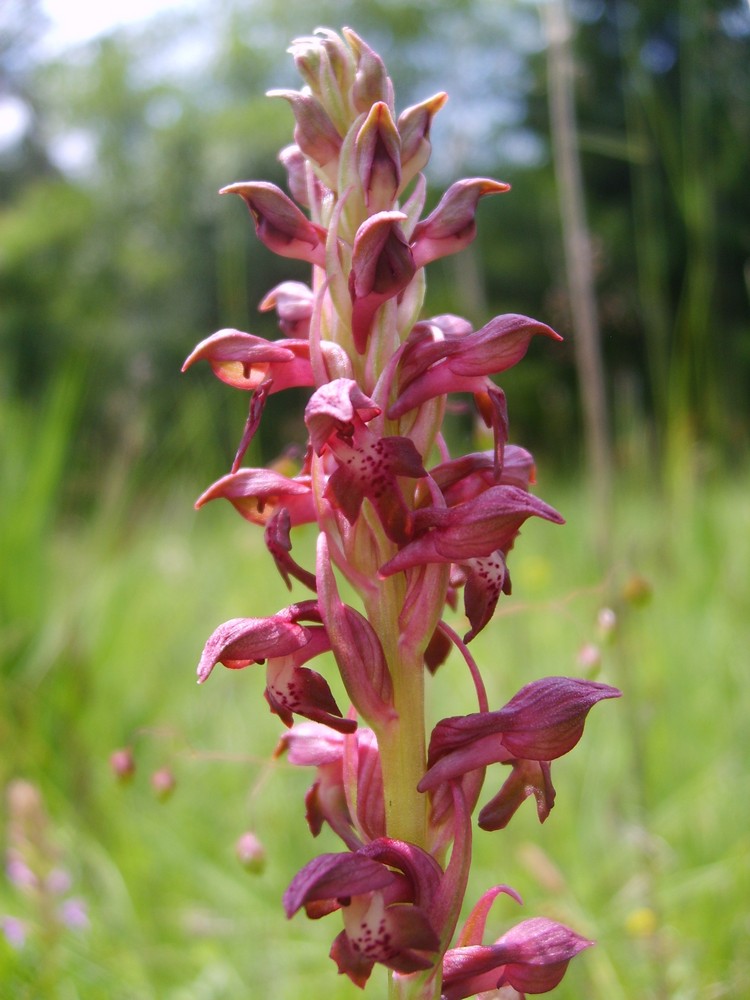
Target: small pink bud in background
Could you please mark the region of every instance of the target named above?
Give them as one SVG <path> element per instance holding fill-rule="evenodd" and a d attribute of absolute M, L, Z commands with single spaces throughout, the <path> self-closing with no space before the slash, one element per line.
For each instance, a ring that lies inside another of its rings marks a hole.
<path fill-rule="evenodd" d="M 15 852 L 9 850 L 6 868 L 6 874 L 9 881 L 18 888 L 24 890 L 34 890 L 38 888 L 39 884 L 39 879 L 26 862 Z"/>
<path fill-rule="evenodd" d="M 171 770 L 165 767 L 154 772 L 151 777 L 151 784 L 157 798 L 160 802 L 164 802 L 168 800 L 174 792 L 176 785 L 176 780 Z"/>
<path fill-rule="evenodd" d="M 589 673 L 593 673 L 599 670 L 601 666 L 602 660 L 601 650 L 598 645 L 591 643 L 586 643 L 580 648 L 577 658 L 578 663 L 583 669 Z"/>
<path fill-rule="evenodd" d="M 257 875 L 263 872 L 266 862 L 266 854 L 265 849 L 256 835 L 251 831 L 247 831 L 236 841 L 235 852 L 238 860 L 244 869 L 251 874 Z"/>
<path fill-rule="evenodd" d="M 63 895 L 70 891 L 72 884 L 72 879 L 70 873 L 64 869 L 56 866 L 49 874 L 46 879 L 45 884 L 46 889 L 51 893 L 57 895 Z"/>
<path fill-rule="evenodd" d="M 131 781 L 135 773 L 136 768 L 135 759 L 131 748 L 126 747 L 115 750 L 110 756 L 109 761 L 111 769 L 118 782 L 124 784 Z"/>
<path fill-rule="evenodd" d="M 87 908 L 85 902 L 77 897 L 71 897 L 63 902 L 59 909 L 59 916 L 62 923 L 71 930 L 88 930 L 90 923 Z"/>
<path fill-rule="evenodd" d="M 8 915 L 0 917 L 0 930 L 10 946 L 16 949 L 21 949 L 25 945 L 27 936 L 27 929 L 24 922 L 14 917 Z"/>
<path fill-rule="evenodd" d="M 600 635 L 603 640 L 611 639 L 617 626 L 617 617 L 615 611 L 609 607 L 605 607 L 600 609 L 597 616 L 597 624 Z"/>

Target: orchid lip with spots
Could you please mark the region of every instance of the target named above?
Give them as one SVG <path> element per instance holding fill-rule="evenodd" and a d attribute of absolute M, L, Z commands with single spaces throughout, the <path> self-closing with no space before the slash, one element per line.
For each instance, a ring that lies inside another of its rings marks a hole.
<path fill-rule="evenodd" d="M 421 172 L 430 157 L 432 120 L 448 99 L 441 92 L 397 113 L 392 82 L 379 55 L 352 29 L 339 33 L 325 28 L 293 41 L 290 50 L 304 83 L 301 89 L 270 92 L 288 102 L 295 121 L 294 142 L 280 152 L 290 194 L 264 181 L 239 181 L 221 189 L 244 200 L 260 241 L 272 252 L 311 265 L 310 284 L 286 280 L 267 293 L 259 309 L 277 312 L 280 339 L 225 328 L 206 338 L 189 355 L 182 370 L 204 360 L 228 387 L 248 394 L 248 417 L 232 468 L 202 494 L 195 506 L 226 498 L 248 522 L 264 529 L 268 551 L 288 587 L 302 587 L 301 598 L 268 618 L 234 618 L 216 627 L 199 660 L 198 679 L 205 683 L 218 663 L 232 669 L 264 667 L 266 702 L 286 728 L 276 751 L 293 765 L 314 768 L 315 778 L 306 798 L 307 824 L 314 837 L 328 824 L 345 850 L 313 858 L 292 880 L 283 900 L 286 913 L 340 921 L 330 954 L 340 972 L 365 989 L 378 965 L 387 970 L 389 997 L 404 1000 L 457 1000 L 506 988 L 518 996 L 549 991 L 560 981 L 570 960 L 592 942 L 546 917 L 524 919 L 490 945 L 482 941 L 490 905 L 500 895 L 521 899 L 504 884 L 487 890 L 456 937 L 470 870 L 474 816 L 487 766 L 501 763 L 511 769 L 499 792 L 478 811 L 479 828 L 499 831 L 532 794 L 543 822 L 555 803 L 550 764 L 576 746 L 591 707 L 620 693 L 606 684 L 556 676 L 530 682 L 498 709 L 490 709 L 481 674 L 467 646 L 490 622 L 501 596 L 511 594 L 510 554 L 522 526 L 530 517 L 561 525 L 561 515 L 531 492 L 536 470 L 530 453 L 510 443 L 506 398 L 494 378 L 521 361 L 535 340 L 546 346 L 560 339 L 550 326 L 515 313 L 496 317 L 477 329 L 457 315 L 423 316 L 426 266 L 471 244 L 481 200 L 508 191 L 510 185 L 484 177 L 456 181 L 424 218 L 426 183 Z M 287 455 L 265 470 L 242 464 L 270 395 L 290 388 L 306 388 L 308 447 L 297 463 Z M 425 670 L 434 673 L 452 652 L 465 660 L 478 711 L 428 724 L 425 705 Z M 449 395 L 469 394 L 494 440 L 491 450 L 452 456 L 442 430 Z M 315 524 L 318 532 L 315 566 L 302 566 L 292 556 L 294 528 Z M 338 705 L 327 677 L 308 664 L 330 652 L 350 705 Z M 468 628 L 462 639 L 449 623 L 462 588 Z"/>

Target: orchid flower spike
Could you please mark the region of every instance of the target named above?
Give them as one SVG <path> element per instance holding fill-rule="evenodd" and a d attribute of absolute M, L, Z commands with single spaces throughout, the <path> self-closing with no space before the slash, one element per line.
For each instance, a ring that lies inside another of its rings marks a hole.
<path fill-rule="evenodd" d="M 448 97 L 439 92 L 400 112 L 383 59 L 354 31 L 322 29 L 294 39 L 290 49 L 302 86 L 271 91 L 289 104 L 294 120 L 293 141 L 279 153 L 289 192 L 267 181 L 239 181 L 221 190 L 242 198 L 265 250 L 309 265 L 309 281 L 281 281 L 260 301 L 260 313 L 276 313 L 277 340 L 228 326 L 200 341 L 182 370 L 206 361 L 221 383 L 246 393 L 248 413 L 230 469 L 200 494 L 196 507 L 224 498 L 262 537 L 285 586 L 304 595 L 272 615 L 232 618 L 215 628 L 199 657 L 198 680 L 205 683 L 218 664 L 254 679 L 283 728 L 275 756 L 313 774 L 301 813 L 313 838 L 329 827 L 344 849 L 313 858 L 292 880 L 282 900 L 288 918 L 303 910 L 312 920 L 336 913 L 342 924 L 329 953 L 339 972 L 364 989 L 377 965 L 388 971 L 391 996 L 404 1000 L 457 1000 L 544 993 L 558 984 L 569 962 L 592 942 L 546 917 L 525 918 L 490 944 L 483 943 L 487 913 L 498 896 L 521 900 L 509 886 L 494 886 L 481 899 L 454 940 L 470 872 L 473 829 L 501 830 L 530 795 L 543 822 L 556 801 L 550 766 L 579 742 L 590 709 L 620 693 L 606 683 L 556 676 L 530 682 L 495 710 L 468 644 L 483 630 L 490 631 L 497 604 L 511 599 L 513 550 L 528 519 L 537 518 L 545 531 L 563 523 L 562 515 L 533 492 L 537 479 L 533 456 L 512 441 L 507 401 L 499 380 L 531 351 L 541 357 L 561 339 L 548 325 L 522 314 L 499 315 L 478 326 L 449 312 L 425 318 L 426 265 L 466 248 L 476 237 L 484 198 L 509 191 L 509 185 L 483 176 L 458 180 L 425 216 L 432 123 Z M 265 466 L 245 463 L 271 396 L 289 389 L 307 394 L 298 440 Z M 424 680 L 451 657 L 464 660 L 479 711 L 430 722 Z M 492 448 L 451 455 L 444 423 L 453 394 L 468 394 L 492 437 Z M 475 815 L 486 768 L 499 763 L 510 769 L 499 791 Z"/>

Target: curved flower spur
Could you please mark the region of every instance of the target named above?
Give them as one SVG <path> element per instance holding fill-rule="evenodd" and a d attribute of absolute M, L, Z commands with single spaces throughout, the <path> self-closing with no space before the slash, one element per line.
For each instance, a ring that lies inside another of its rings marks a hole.
<path fill-rule="evenodd" d="M 505 396 L 493 378 L 522 360 L 533 338 L 560 339 L 547 325 L 521 315 L 498 316 L 477 330 L 458 316 L 422 317 L 426 264 L 465 248 L 475 237 L 479 200 L 508 191 L 508 185 L 483 177 L 457 181 L 423 220 L 426 184 L 420 172 L 430 157 L 430 124 L 447 99 L 440 93 L 396 114 L 393 87 L 381 59 L 353 30 L 323 30 L 294 41 L 290 50 L 304 83 L 303 89 L 271 92 L 289 103 L 295 120 L 294 143 L 280 153 L 291 197 L 271 183 L 243 181 L 222 189 L 243 198 L 262 243 L 274 253 L 311 264 L 311 285 L 288 280 L 270 291 L 259 308 L 276 311 L 282 337 L 274 341 L 233 329 L 220 330 L 195 347 L 184 367 L 205 359 L 224 383 L 249 395 L 249 416 L 231 470 L 203 493 L 196 505 L 226 498 L 248 522 L 263 527 L 268 550 L 290 590 L 293 578 L 309 596 L 267 618 L 232 619 L 213 631 L 199 663 L 199 681 L 204 682 L 218 662 L 233 670 L 264 663 L 267 703 L 287 728 L 276 752 L 316 772 L 306 800 L 308 825 L 314 836 L 328 823 L 346 850 L 312 859 L 293 879 L 283 901 L 289 918 L 302 908 L 314 919 L 338 912 L 344 923 L 330 950 L 339 971 L 364 988 L 377 964 L 388 969 L 390 997 L 452 1000 L 507 987 L 519 995 L 549 991 L 559 982 L 571 957 L 591 943 L 553 921 L 528 918 L 488 946 L 481 942 L 490 903 L 506 886 L 487 890 L 453 944 L 469 874 L 473 820 L 486 766 L 501 762 L 512 769 L 500 791 L 478 814 L 479 827 L 500 830 L 530 794 L 543 822 L 555 802 L 549 767 L 579 741 L 589 709 L 620 693 L 606 684 L 550 677 L 529 684 L 496 711 L 488 704 L 480 673 L 466 645 L 490 622 L 501 595 L 511 593 L 508 557 L 524 521 L 534 516 L 559 525 L 562 516 L 531 493 L 534 461 L 526 450 L 509 444 Z M 268 396 L 291 387 L 308 389 L 306 454 L 295 470 L 287 457 L 267 470 L 242 466 Z M 465 659 L 477 697 L 477 713 L 437 721 L 428 740 L 424 693 L 425 669 L 434 673 L 454 648 Z M 469 392 L 494 438 L 492 450 L 452 457 L 442 432 L 447 396 Z M 316 566 L 300 566 L 291 555 L 293 530 L 304 523 L 318 525 Z M 324 651 L 333 653 L 351 708 L 339 707 L 325 678 L 307 664 Z M 462 587 L 469 628 L 462 640 L 444 619 Z M 338 579 L 345 580 L 358 608 L 341 600 Z"/>

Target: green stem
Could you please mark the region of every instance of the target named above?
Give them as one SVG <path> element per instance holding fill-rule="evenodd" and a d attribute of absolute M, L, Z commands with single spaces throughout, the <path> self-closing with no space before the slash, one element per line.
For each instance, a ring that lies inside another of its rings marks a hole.
<path fill-rule="evenodd" d="M 437 969 L 402 977 L 395 973 L 389 973 L 389 990 L 388 994 L 389 1000 L 439 1000 L 441 993 L 441 979 L 440 970 Z"/>
<path fill-rule="evenodd" d="M 421 658 L 408 660 L 399 656 L 397 637 L 391 637 L 390 650 L 384 645 L 394 686 L 394 702 L 398 717 L 377 733 L 383 773 L 387 832 L 389 837 L 406 841 L 426 849 L 427 837 L 427 797 L 417 791 L 417 785 L 425 774 L 426 756 L 424 694 L 424 670 Z"/>
<path fill-rule="evenodd" d="M 383 775 L 387 835 L 391 838 L 406 841 L 427 850 L 427 796 L 416 790 L 426 770 L 426 753 L 423 651 L 404 641 L 400 625 L 400 618 L 406 597 L 406 582 L 404 574 L 400 573 L 379 582 L 376 591 L 362 595 L 368 618 L 380 640 L 392 680 L 396 718 L 382 725 L 374 725 L 377 737 Z M 370 516 L 369 505 L 363 504 L 363 516 L 367 517 L 372 531 L 372 540 L 381 550 L 380 565 L 389 558 L 392 545 L 385 536 L 377 519 Z"/>

